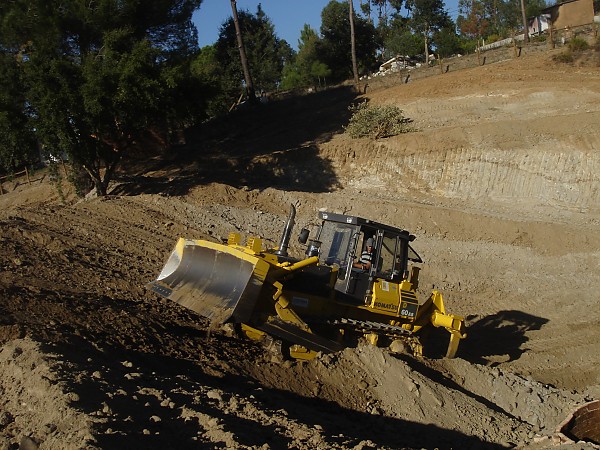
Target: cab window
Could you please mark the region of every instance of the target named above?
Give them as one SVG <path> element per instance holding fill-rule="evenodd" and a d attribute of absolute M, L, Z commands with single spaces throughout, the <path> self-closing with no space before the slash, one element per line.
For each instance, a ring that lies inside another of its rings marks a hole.
<path fill-rule="evenodd" d="M 391 278 L 395 269 L 398 250 L 398 240 L 397 236 L 385 233 L 383 237 L 382 244 L 378 255 L 377 268 L 377 272 L 386 278 Z"/>
<path fill-rule="evenodd" d="M 337 264 L 343 267 L 347 264 L 347 259 L 354 236 L 357 230 L 357 226 L 336 223 L 334 222 L 324 222 L 319 238 L 323 243 L 321 250 L 321 254 L 320 258 L 323 263 L 328 265 Z"/>

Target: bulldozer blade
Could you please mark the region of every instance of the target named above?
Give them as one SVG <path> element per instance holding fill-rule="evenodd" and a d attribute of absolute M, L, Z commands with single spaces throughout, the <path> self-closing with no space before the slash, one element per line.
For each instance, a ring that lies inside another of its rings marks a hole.
<path fill-rule="evenodd" d="M 262 281 L 254 272 L 259 259 L 228 246 L 205 241 L 188 240 L 181 238 L 175 248 L 157 279 L 149 284 L 150 289 L 162 296 L 178 303 L 209 319 L 213 323 L 223 323 L 229 320 L 236 322 L 244 322 L 249 320 L 262 286 Z"/>

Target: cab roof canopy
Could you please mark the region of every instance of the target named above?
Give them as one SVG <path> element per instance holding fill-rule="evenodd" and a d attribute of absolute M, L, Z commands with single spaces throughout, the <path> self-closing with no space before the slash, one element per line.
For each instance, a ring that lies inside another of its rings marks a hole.
<path fill-rule="evenodd" d="M 335 222 L 356 225 L 363 227 L 364 226 L 370 228 L 386 231 L 400 236 L 405 239 L 414 240 L 414 235 L 412 235 L 406 230 L 381 223 L 360 217 L 321 211 L 319 215 L 322 220 Z"/>

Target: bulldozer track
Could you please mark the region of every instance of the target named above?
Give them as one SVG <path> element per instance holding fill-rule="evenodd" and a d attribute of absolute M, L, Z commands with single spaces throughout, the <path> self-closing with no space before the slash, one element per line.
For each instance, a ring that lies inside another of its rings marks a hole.
<path fill-rule="evenodd" d="M 370 333 L 374 332 L 380 334 L 384 334 L 393 338 L 404 338 L 413 336 L 412 332 L 401 327 L 387 324 L 368 321 L 363 321 L 343 318 L 343 319 L 327 322 L 332 325 L 339 326 L 343 328 L 350 328 L 355 331 L 359 331 L 365 333 Z"/>

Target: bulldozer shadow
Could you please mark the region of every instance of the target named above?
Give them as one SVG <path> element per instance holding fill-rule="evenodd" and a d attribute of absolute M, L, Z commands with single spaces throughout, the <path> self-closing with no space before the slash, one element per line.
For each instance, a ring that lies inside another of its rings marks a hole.
<path fill-rule="evenodd" d="M 531 331 L 540 330 L 549 320 L 517 310 L 506 310 L 478 319 L 467 327 L 468 338 L 460 344 L 459 353 L 460 357 L 474 363 L 490 365 L 494 366 L 501 363 L 516 360 L 527 350 L 523 346 L 529 339 L 526 334 Z M 468 322 L 474 318 L 467 318 Z"/>

